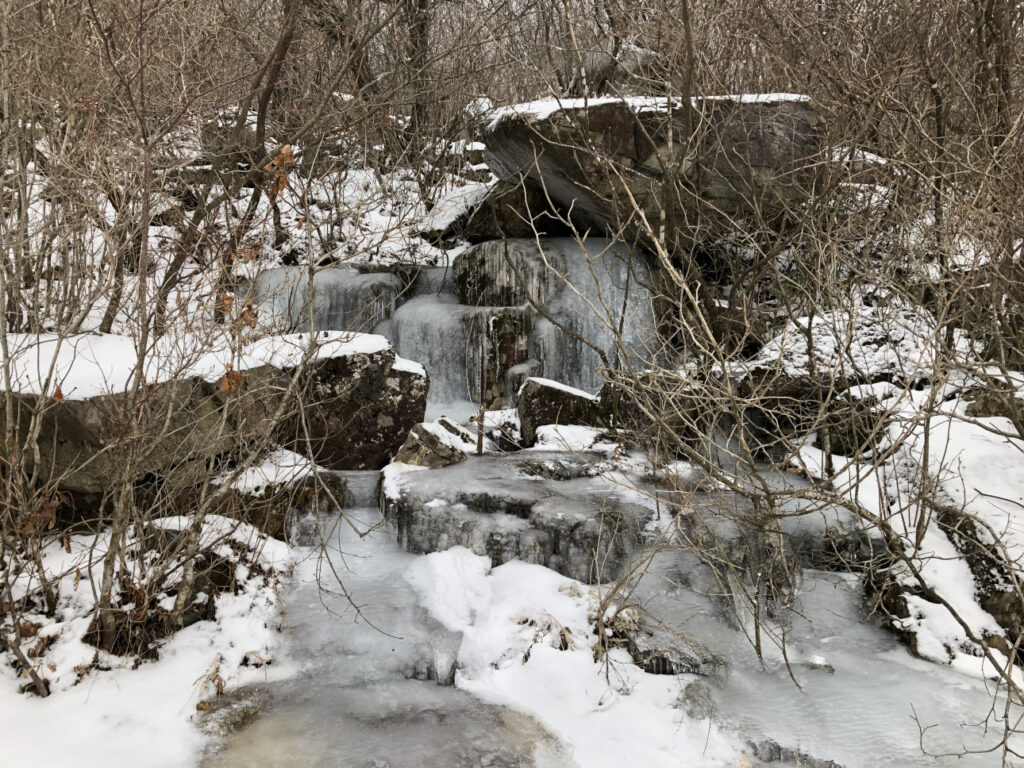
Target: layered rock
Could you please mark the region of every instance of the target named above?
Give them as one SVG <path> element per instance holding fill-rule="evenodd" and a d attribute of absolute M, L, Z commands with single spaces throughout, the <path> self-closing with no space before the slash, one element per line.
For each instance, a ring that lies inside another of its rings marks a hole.
<path fill-rule="evenodd" d="M 538 475 L 534 468 L 509 457 L 475 457 L 448 467 L 426 471 L 392 465 L 386 469 L 382 495 L 383 512 L 397 527 L 399 541 L 409 552 L 426 553 L 461 545 L 491 558 L 494 566 L 515 559 L 544 565 L 586 583 L 610 581 L 620 576 L 643 547 L 643 529 L 653 516 L 651 508 L 626 499 L 614 485 L 598 478 L 580 477 L 554 481 Z"/>
<path fill-rule="evenodd" d="M 499 177 L 513 179 L 523 175 L 542 188 L 565 211 L 571 211 L 577 224 L 617 234 L 625 223 L 630 234 L 645 239 L 655 235 L 664 210 L 667 225 L 687 240 L 699 239 L 708 228 L 719 232 L 736 225 L 731 217 L 755 214 L 767 220 L 806 200 L 814 185 L 821 149 L 816 107 L 805 97 L 777 94 L 769 95 L 696 99 L 690 104 L 654 98 L 569 100 L 523 104 L 502 109 L 483 132 L 487 163 Z M 646 217 L 647 226 L 638 221 L 640 212 Z"/>

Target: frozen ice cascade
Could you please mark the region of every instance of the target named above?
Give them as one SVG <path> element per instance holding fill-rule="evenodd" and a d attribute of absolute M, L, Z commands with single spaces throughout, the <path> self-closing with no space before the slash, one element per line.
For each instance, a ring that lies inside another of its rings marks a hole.
<path fill-rule="evenodd" d="M 313 325 L 314 330 L 369 331 L 383 334 L 395 345 L 398 355 L 423 363 L 431 379 L 429 400 L 433 411 L 474 409 L 469 404 L 511 402 L 505 375 L 509 369 L 529 363 L 531 373 L 595 393 L 602 386 L 602 368 L 630 363 L 641 365 L 650 358 L 655 324 L 649 273 L 643 257 L 620 243 L 591 238 L 582 243 L 567 239 L 493 241 L 479 244 L 456 258 L 452 266 L 394 273 L 364 273 L 347 266 L 329 266 L 310 272 L 300 267 L 281 267 L 264 273 L 253 281 L 248 291 L 266 322 L 295 331 Z"/>

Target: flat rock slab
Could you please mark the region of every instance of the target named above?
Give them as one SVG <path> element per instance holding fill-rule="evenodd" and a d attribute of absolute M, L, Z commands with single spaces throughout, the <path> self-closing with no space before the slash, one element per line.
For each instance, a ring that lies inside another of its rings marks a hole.
<path fill-rule="evenodd" d="M 588 470 L 586 458 L 555 452 L 533 452 L 501 456 L 469 457 L 467 461 L 437 469 L 423 469 L 395 463 L 386 468 L 381 498 L 385 516 L 397 525 L 399 541 L 406 550 L 416 553 L 443 551 L 460 544 L 477 554 L 489 556 L 495 566 L 513 559 L 540 564 L 585 583 L 609 582 L 620 577 L 643 548 L 643 532 L 655 513 L 614 484 Z"/>

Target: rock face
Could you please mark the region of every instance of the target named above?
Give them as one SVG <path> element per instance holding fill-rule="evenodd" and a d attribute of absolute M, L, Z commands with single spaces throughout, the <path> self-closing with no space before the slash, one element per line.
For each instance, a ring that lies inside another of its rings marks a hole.
<path fill-rule="evenodd" d="M 547 424 L 578 425 L 597 427 L 608 427 L 609 423 L 607 412 L 597 397 L 550 380 L 539 378 L 528 378 L 519 393 L 517 406 L 524 445 L 531 445 L 536 441 L 536 428 Z"/>
<path fill-rule="evenodd" d="M 572 210 L 576 223 L 614 233 L 633 212 L 630 194 L 653 227 L 658 224 L 664 200 L 671 200 L 666 215 L 669 226 L 691 238 L 699 216 L 702 228 L 717 222 L 720 228 L 729 227 L 729 217 L 757 212 L 769 218 L 806 199 L 815 182 L 815 164 L 821 150 L 816 107 L 805 97 L 775 95 L 697 99 L 691 105 L 674 104 L 670 113 L 666 99 L 597 99 L 523 104 L 501 110 L 483 133 L 488 166 L 501 178 L 512 179 L 523 175 L 542 187 L 563 210 Z M 666 177 L 677 177 L 686 191 L 682 196 L 667 197 L 663 184 Z M 629 234 L 644 234 L 634 222 Z"/>
<path fill-rule="evenodd" d="M 624 499 L 614 485 L 599 478 L 577 477 L 556 481 L 538 474 L 535 466 L 524 466 L 514 457 L 483 456 L 440 469 L 420 472 L 392 465 L 386 469 L 382 493 L 383 513 L 397 525 L 399 541 L 409 552 L 428 553 L 460 545 L 491 558 L 494 566 L 514 559 L 541 564 L 586 583 L 608 582 L 622 574 L 643 545 L 643 528 L 654 517 L 651 508 Z M 566 455 L 552 453 L 546 458 L 555 462 Z M 545 454 L 538 453 L 535 458 L 543 463 Z"/>
<path fill-rule="evenodd" d="M 395 456 L 394 461 L 405 464 L 430 468 L 438 468 L 461 462 L 466 460 L 466 453 L 444 442 L 436 435 L 421 424 L 411 429 L 404 443 Z"/>
<path fill-rule="evenodd" d="M 412 427 L 424 419 L 429 382 L 422 367 L 397 358 L 390 346 L 372 353 L 359 353 L 321 361 L 309 374 L 302 412 L 284 421 L 275 433 L 278 441 L 286 447 L 301 450 L 307 440 L 317 461 L 327 468 L 341 470 L 377 469 L 387 464 L 403 442 Z"/>
<path fill-rule="evenodd" d="M 134 360 L 134 343 L 125 336 L 85 336 L 66 340 L 55 367 L 69 395 L 45 399 L 39 441 L 41 475 L 82 510 L 94 509 L 110 489 L 125 481 L 175 492 L 197 487 L 215 464 L 255 437 L 268 436 L 303 455 L 309 452 L 328 469 L 376 469 L 387 463 L 425 411 L 428 380 L 421 367 L 398 358 L 383 336 L 324 334 L 315 353 L 305 362 L 308 336 L 267 337 L 245 347 L 240 360 L 224 349 L 224 360 L 236 360 L 230 368 L 216 352 L 181 363 L 168 352 L 152 353 L 152 369 L 139 393 L 131 394 L 130 378 L 116 361 Z M 38 343 L 15 361 L 15 384 L 23 389 L 14 395 L 17 417 L 15 430 L 24 440 L 31 411 L 39 401 L 30 373 L 46 361 L 48 350 Z M 297 399 L 282 401 L 296 371 L 300 371 Z M 284 417 L 275 427 L 270 420 L 280 412 Z"/>
<path fill-rule="evenodd" d="M 87 509 L 99 502 L 104 494 L 123 474 L 129 457 L 134 461 L 133 469 L 138 476 L 160 473 L 162 480 L 178 486 L 196 485 L 208 473 L 206 461 L 234 447 L 230 427 L 224 435 L 220 434 L 222 396 L 216 385 L 195 376 L 158 384 L 150 390 L 147 409 L 132 409 L 130 396 L 122 391 L 50 403 L 43 415 L 38 443 L 41 475 L 55 482 L 58 490 L 70 497 L 76 507 Z M 36 398 L 30 395 L 13 397 L 16 407 L 16 434 L 24 441 Z M 161 435 L 161 440 L 150 440 L 151 450 L 140 456 L 131 456 L 132 426 L 141 435 Z M 32 471 L 30 454 L 27 470 Z"/>

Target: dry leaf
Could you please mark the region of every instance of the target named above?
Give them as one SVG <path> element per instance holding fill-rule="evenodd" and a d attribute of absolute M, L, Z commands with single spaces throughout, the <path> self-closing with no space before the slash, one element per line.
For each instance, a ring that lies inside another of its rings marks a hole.
<path fill-rule="evenodd" d="M 57 384 L 53 396 L 54 401 L 60 403 L 64 401 L 65 397 L 59 384 Z"/>
<path fill-rule="evenodd" d="M 220 391 L 227 395 L 233 395 L 239 391 L 242 381 L 242 374 L 238 371 L 231 370 L 229 365 L 229 369 L 225 373 L 220 385 Z"/>

